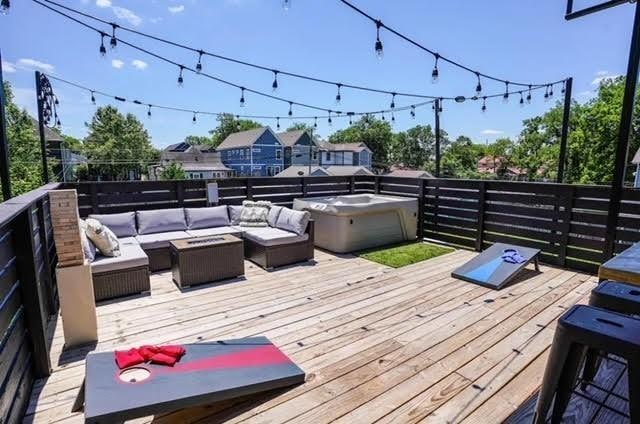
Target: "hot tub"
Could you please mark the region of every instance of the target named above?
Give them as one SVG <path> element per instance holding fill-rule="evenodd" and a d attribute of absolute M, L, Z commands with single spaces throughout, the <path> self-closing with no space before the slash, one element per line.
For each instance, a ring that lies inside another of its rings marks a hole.
<path fill-rule="evenodd" d="M 341 196 L 294 199 L 293 208 L 299 210 L 308 210 L 315 221 L 315 245 L 333 252 L 343 253 L 416 239 L 417 229 L 418 200 L 410 198 L 368 194 L 358 194 Z"/>

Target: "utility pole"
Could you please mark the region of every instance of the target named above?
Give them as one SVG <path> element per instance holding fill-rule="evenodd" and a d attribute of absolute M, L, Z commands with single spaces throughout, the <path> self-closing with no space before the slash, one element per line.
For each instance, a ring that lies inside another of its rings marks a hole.
<path fill-rule="evenodd" d="M 2 188 L 2 192 L 3 200 L 5 201 L 11 198 L 12 194 L 10 176 L 10 167 L 9 148 L 7 130 L 7 125 L 5 107 L 6 100 L 4 90 L 4 83 L 2 73 L 2 68 L 1 51 L 0 53 L 0 177 Z"/>
<path fill-rule="evenodd" d="M 441 99 L 436 99 L 434 104 L 435 116 L 435 177 L 440 179 L 440 137 L 440 117 Z"/>

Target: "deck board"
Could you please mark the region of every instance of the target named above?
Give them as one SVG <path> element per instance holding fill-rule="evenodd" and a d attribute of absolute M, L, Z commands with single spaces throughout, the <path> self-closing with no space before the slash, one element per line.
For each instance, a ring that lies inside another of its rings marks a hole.
<path fill-rule="evenodd" d="M 596 277 L 544 265 L 539 273 L 528 268 L 518 280 L 498 292 L 451 278 L 451 271 L 476 254 L 459 250 L 446 255 L 396 270 L 353 256 L 316 251 L 316 263 L 292 266 L 270 272 L 246 262 L 246 278 L 182 291 L 171 283 L 169 272 L 152 275 L 152 294 L 98 305 L 100 350 L 109 350 L 147 343 L 183 343 L 259 335 L 267 336 L 307 372 L 307 383 L 298 387 L 134 421 L 168 423 L 179 422 L 367 422 L 479 422 L 490 417 L 491 423 L 506 420 L 538 390 L 556 320 L 567 307 L 586 300 L 596 281 Z M 26 422 L 82 422 L 82 416 L 69 411 L 83 377 L 86 348 L 64 351 L 61 322 L 49 327 L 53 373 L 48 379 L 35 382 Z"/>

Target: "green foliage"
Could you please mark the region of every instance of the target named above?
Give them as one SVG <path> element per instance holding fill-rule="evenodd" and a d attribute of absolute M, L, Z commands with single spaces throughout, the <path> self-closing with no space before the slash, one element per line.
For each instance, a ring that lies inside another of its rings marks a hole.
<path fill-rule="evenodd" d="M 206 136 L 189 135 L 185 137 L 184 141 L 185 143 L 189 143 L 191 145 L 210 145 L 212 141 L 210 137 Z"/>
<path fill-rule="evenodd" d="M 16 196 L 37 188 L 43 184 L 41 160 L 42 159 L 39 138 L 30 116 L 25 110 L 21 110 L 15 103 L 10 84 L 6 81 L 3 87 L 6 99 L 7 134 L 8 138 L 10 166 L 10 175 L 12 187 L 12 194 Z"/>
<path fill-rule="evenodd" d="M 414 242 L 397 246 L 377 248 L 361 252 L 359 256 L 369 260 L 375 262 L 395 268 L 398 268 L 426 260 L 454 251 L 454 249 L 427 243 Z"/>
<path fill-rule="evenodd" d="M 182 180 L 186 179 L 186 174 L 184 170 L 180 164 L 175 162 L 172 162 L 166 167 L 162 170 L 160 177 L 163 180 Z"/>
<path fill-rule="evenodd" d="M 419 125 L 404 132 L 394 133 L 389 150 L 388 159 L 391 164 L 401 164 L 407 167 L 419 169 L 424 168 L 427 163 L 434 160 L 435 152 L 434 146 L 435 144 L 435 135 L 430 125 L 424 126 Z"/>
<path fill-rule="evenodd" d="M 93 117 L 91 123 L 87 124 L 89 133 L 84 142 L 85 152 L 91 164 L 91 174 L 97 175 L 106 180 L 129 180 L 130 172 L 139 175 L 146 172 L 147 166 L 159 158 L 159 152 L 151 145 L 149 136 L 142 123 L 132 114 L 123 115 L 113 106 L 99 107 Z"/>
<path fill-rule="evenodd" d="M 84 148 L 83 141 L 72 136 L 62 134 L 62 139 L 63 137 L 65 147 L 70 150 L 76 153 L 82 153 Z"/>
<path fill-rule="evenodd" d="M 391 125 L 387 122 L 379 120 L 374 117 L 363 117 L 348 128 L 342 130 L 338 130 L 329 137 L 329 142 L 334 143 L 364 143 L 372 150 L 374 161 L 379 165 L 383 165 L 387 164 L 388 154 L 390 145 L 393 135 Z"/>
<path fill-rule="evenodd" d="M 222 114 L 217 117 L 218 125 L 217 127 L 209 132 L 212 136 L 211 140 L 206 143 L 209 144 L 214 148 L 221 144 L 230 134 L 262 127 L 262 125 L 256 121 L 243 119 L 236 119 L 234 115 L 230 114 Z"/>
<path fill-rule="evenodd" d="M 441 172 L 443 177 L 472 178 L 480 178 L 480 174 L 477 171 L 477 162 L 487 154 L 487 147 L 480 144 L 474 144 L 470 138 L 466 136 L 459 136 L 455 141 L 451 143 L 442 156 Z"/>

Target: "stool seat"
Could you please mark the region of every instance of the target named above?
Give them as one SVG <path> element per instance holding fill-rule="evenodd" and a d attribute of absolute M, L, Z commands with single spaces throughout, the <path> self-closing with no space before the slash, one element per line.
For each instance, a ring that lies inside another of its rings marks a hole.
<path fill-rule="evenodd" d="M 569 309 L 558 321 L 541 388 L 536 407 L 535 424 L 544 423 L 553 399 L 555 398 L 551 422 L 559 424 L 568 404 L 587 350 L 602 351 L 620 356 L 627 360 L 629 376 L 630 413 L 632 423 L 640 423 L 640 319 L 630 316 L 587 305 L 576 305 Z"/>
<path fill-rule="evenodd" d="M 592 290 L 589 302 L 590 305 L 621 313 L 635 315 L 640 315 L 640 287 L 631 284 L 608 280 L 599 284 L 596 288 Z"/>

